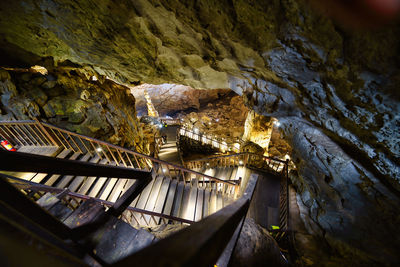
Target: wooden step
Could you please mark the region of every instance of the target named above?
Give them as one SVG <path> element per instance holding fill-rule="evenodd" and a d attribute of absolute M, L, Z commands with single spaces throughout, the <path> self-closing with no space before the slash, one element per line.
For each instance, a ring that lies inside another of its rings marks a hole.
<path fill-rule="evenodd" d="M 64 223 L 71 228 L 73 228 L 78 227 L 91 222 L 95 220 L 98 216 L 104 213 L 104 207 L 99 203 L 92 199 L 87 199 L 89 200 L 84 201 L 73 213 L 64 220 Z"/>
<path fill-rule="evenodd" d="M 217 211 L 223 208 L 223 202 L 222 195 L 221 193 L 217 193 L 217 207 L 216 211 Z"/>
<path fill-rule="evenodd" d="M 205 189 L 204 191 L 203 208 L 203 213 L 202 218 L 204 218 L 208 216 L 209 215 L 210 199 L 211 194 L 209 189 Z"/>
<path fill-rule="evenodd" d="M 216 191 L 214 188 L 211 192 L 210 196 L 209 209 L 209 215 L 210 215 L 216 212 L 217 208 L 217 202 Z"/>
<path fill-rule="evenodd" d="M 107 223 L 93 234 L 90 237 L 91 242 L 95 245 L 93 252 L 104 261 L 109 264 L 112 264 L 121 259 L 129 255 L 135 251 L 131 244 L 139 231 L 135 229 L 128 224 L 112 216 Z"/>
<path fill-rule="evenodd" d="M 67 186 L 74 177 L 73 175 L 65 175 L 67 176 L 63 176 L 57 184 L 56 187 L 60 188 L 64 188 L 67 187 Z M 88 161 L 91 157 L 91 155 L 88 153 L 78 160 L 81 161 L 85 162 Z"/>
<path fill-rule="evenodd" d="M 55 186 L 53 185 L 57 182 L 56 181 L 62 176 L 57 174 L 55 175 L 50 176 L 44 184 L 50 186 Z M 73 153 L 68 159 L 71 160 L 75 160 L 82 154 L 78 152 Z"/>
<path fill-rule="evenodd" d="M 204 189 L 198 189 L 197 192 L 197 198 L 196 205 L 194 221 L 198 221 L 202 219 L 203 208 L 204 194 Z"/>
<path fill-rule="evenodd" d="M 58 202 L 52 207 L 48 210 L 50 214 L 57 218 L 61 221 L 63 221 L 70 216 L 73 212 L 73 210 L 61 202 Z"/>
<path fill-rule="evenodd" d="M 171 179 L 165 178 L 164 179 L 160 189 L 155 205 L 153 212 L 162 213 L 164 207 L 167 203 L 167 196 L 168 194 L 171 181 Z M 157 217 L 154 217 L 150 225 L 153 226 L 158 225 L 160 222 L 161 218 Z M 173 197 L 172 195 L 172 199 L 173 201 Z"/>
<path fill-rule="evenodd" d="M 36 202 L 38 205 L 47 210 L 48 210 L 52 207 L 61 200 L 59 200 L 59 199 L 52 194 L 48 192 L 44 195 L 38 200 Z"/>
<path fill-rule="evenodd" d="M 93 176 L 89 176 L 91 177 L 87 177 L 81 187 L 79 188 L 78 193 L 85 195 L 86 195 L 88 191 L 89 191 L 91 187 L 94 183 L 96 181 L 97 177 Z M 98 163 L 101 164 L 106 164 L 108 162 L 107 159 L 103 159 Z"/>
<path fill-rule="evenodd" d="M 187 204 L 186 209 L 184 212 L 184 216 L 182 218 L 193 221 L 195 219 L 195 215 L 197 198 L 197 190 L 198 192 L 197 186 L 192 186 L 191 188 L 190 186 L 190 191 Z M 196 185 L 196 182 L 195 183 Z"/>
<path fill-rule="evenodd" d="M 37 173 L 31 180 L 31 181 L 37 183 L 41 183 L 48 174 L 42 173 Z M 56 157 L 56 158 L 60 158 L 65 159 L 72 151 L 68 149 L 63 149 L 65 150 L 58 149 L 58 152 L 60 152 Z"/>
<path fill-rule="evenodd" d="M 184 188 L 184 181 L 183 183 L 182 181 L 178 183 L 174 199 L 171 215 L 177 217 L 179 217 L 180 209 L 181 209 L 182 199 Z"/>
<path fill-rule="evenodd" d="M 180 206 L 181 206 L 180 210 L 179 215 L 178 217 L 183 218 L 185 216 L 186 212 L 189 202 L 189 198 L 191 189 L 191 185 L 186 183 L 185 184 L 183 192 L 182 200 Z"/>
<path fill-rule="evenodd" d="M 177 189 L 178 181 L 174 179 L 175 180 L 171 180 L 166 199 L 164 207 L 162 211 L 162 213 L 167 215 L 171 215 L 172 210 L 174 202 L 175 194 Z"/>
<path fill-rule="evenodd" d="M 136 205 L 136 208 L 141 209 L 145 209 L 145 207 L 149 198 L 155 179 L 153 179 L 143 190 L 138 201 Z M 146 225 L 146 222 L 143 217 L 143 214 L 139 213 L 133 213 L 136 219 L 139 223 L 139 225 Z"/>
<path fill-rule="evenodd" d="M 108 192 L 107 196 L 108 195 L 112 188 L 110 185 L 111 189 L 106 187 L 109 184 L 110 180 L 106 177 L 99 177 L 96 181 L 92 188 L 91 190 L 90 188 L 89 195 L 90 197 L 94 197 L 101 198 L 102 195 L 105 190 L 109 191 Z M 115 164 L 113 161 L 112 163 L 108 165 L 115 166 Z M 105 196 L 101 199 L 105 200 Z M 105 193 L 104 195 L 106 195 Z"/>
<path fill-rule="evenodd" d="M 72 181 L 70 185 L 68 187 L 70 191 L 75 192 L 79 189 L 85 180 L 86 180 L 87 176 L 76 176 Z M 88 162 L 95 164 L 96 164 L 100 161 L 100 157 L 96 155 Z"/>
<path fill-rule="evenodd" d="M 150 193 L 149 196 L 148 200 L 145 207 L 145 210 L 152 211 L 153 211 L 159 194 L 164 177 L 162 176 L 158 176 L 155 180 L 154 184 Z M 143 215 L 144 219 L 149 226 L 151 220 L 151 216 L 147 215 Z"/>

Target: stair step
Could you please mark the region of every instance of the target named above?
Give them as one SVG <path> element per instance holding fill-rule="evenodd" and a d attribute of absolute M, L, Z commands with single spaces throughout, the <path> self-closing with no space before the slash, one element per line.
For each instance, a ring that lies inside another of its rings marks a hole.
<path fill-rule="evenodd" d="M 61 200 L 59 200 L 59 199 L 52 194 L 48 192 L 44 195 L 38 200 L 36 202 L 38 205 L 47 210 L 48 210 L 52 207 Z"/>
<path fill-rule="evenodd" d="M 52 207 L 48 210 L 50 214 L 57 218 L 61 221 L 63 221 L 70 216 L 73 212 L 73 210 L 72 209 L 67 207 L 67 206 L 60 201 L 61 202 L 58 202 Z"/>
<path fill-rule="evenodd" d="M 167 197 L 171 181 L 170 179 L 166 178 L 164 178 L 163 182 L 160 189 L 155 205 L 154 210 L 154 212 L 161 213 L 162 213 L 165 204 L 166 206 L 167 202 Z M 152 219 L 151 224 L 151 226 L 159 225 L 161 217 L 154 217 L 154 222 Z M 173 196 L 172 199 L 173 201 Z"/>
<path fill-rule="evenodd" d="M 196 205 L 194 221 L 198 221 L 202 219 L 203 207 L 204 193 L 204 189 L 198 189 L 197 192 L 197 198 Z"/>
<path fill-rule="evenodd" d="M 153 179 L 143 190 L 138 201 L 136 205 L 136 208 L 141 209 L 145 209 L 145 207 L 149 198 L 149 196 L 155 180 Z M 143 219 L 143 215 L 139 213 L 133 213 L 136 219 L 139 223 L 139 225 L 146 225 L 146 221 Z"/>
<path fill-rule="evenodd" d="M 167 215 L 171 215 L 172 210 L 174 202 L 175 194 L 177 191 L 178 180 L 171 180 L 167 195 L 165 204 L 162 212 Z"/>
<path fill-rule="evenodd" d="M 74 177 L 73 175 L 66 175 L 65 177 L 64 175 L 56 186 L 59 188 L 63 188 L 67 187 L 67 186 Z M 87 153 L 80 159 L 78 160 L 85 162 L 89 160 L 91 156 L 89 153 Z"/>
<path fill-rule="evenodd" d="M 93 176 L 89 176 L 91 177 L 87 177 L 86 179 L 79 190 L 78 189 L 78 193 L 85 195 L 89 191 L 91 187 L 94 183 L 96 181 L 97 177 Z M 98 163 L 101 164 L 106 164 L 108 162 L 107 159 L 103 159 Z"/>
<path fill-rule="evenodd" d="M 108 201 L 114 202 L 118 201 L 117 200 L 120 196 L 128 180 L 131 180 L 129 179 L 118 179 L 111 193 L 108 198 Z"/>
<path fill-rule="evenodd" d="M 87 177 L 88 176 L 76 176 L 72 181 L 70 185 L 68 187 L 70 191 L 75 192 L 77 191 Z M 92 158 L 89 162 L 92 163 L 96 164 L 97 163 L 100 161 L 100 157 L 96 155 L 96 156 Z"/>
<path fill-rule="evenodd" d="M 100 229 L 94 233 L 91 237 L 91 241 L 96 244 L 94 250 L 95 254 L 107 263 L 111 264 L 129 255 L 135 251 L 131 244 L 134 238 L 138 235 L 139 231 L 135 229 L 128 224 L 112 216 L 109 221 Z"/>
<path fill-rule="evenodd" d="M 216 212 L 217 208 L 217 198 L 215 189 L 214 188 L 211 192 L 210 196 L 209 209 L 209 215 L 210 215 Z"/>
<path fill-rule="evenodd" d="M 175 195 L 171 214 L 172 216 L 179 217 L 180 209 L 181 209 L 182 199 L 184 188 L 184 181 L 183 183 L 182 181 L 178 183 Z"/>
<path fill-rule="evenodd" d="M 133 253 L 142 249 L 148 246 L 157 240 L 156 239 L 152 234 L 151 234 L 145 230 L 141 229 L 140 229 L 138 233 L 136 235 L 132 240 L 128 246 L 127 249 Z"/>
<path fill-rule="evenodd" d="M 185 184 L 183 191 L 183 194 L 181 203 L 181 207 L 179 213 L 179 217 L 182 218 L 184 217 L 189 203 L 189 198 L 191 189 L 191 185 L 186 183 Z"/>
<path fill-rule="evenodd" d="M 90 188 L 89 195 L 91 197 L 97 197 L 103 199 L 104 201 L 105 197 L 102 198 L 103 192 L 107 190 L 108 192 L 108 194 L 111 190 L 113 185 L 110 186 L 111 188 L 107 188 L 110 181 L 107 177 L 99 177 L 93 186 L 91 190 Z M 110 164 L 109 165 L 113 166 L 117 165 L 113 162 Z M 104 195 L 108 195 L 106 192 Z"/>
<path fill-rule="evenodd" d="M 104 184 L 103 188 L 102 189 L 99 194 L 100 195 L 99 198 L 105 200 L 108 198 L 118 179 L 119 178 L 105 178 L 105 181 L 104 179 L 97 181 Z M 115 162 L 113 162 L 109 165 L 116 166 Z"/>
<path fill-rule="evenodd" d="M 71 228 L 74 228 L 91 222 L 97 218 L 98 216 L 104 212 L 104 207 L 99 203 L 92 199 L 91 199 L 84 201 L 73 213 L 64 220 L 64 223 Z"/>
<path fill-rule="evenodd" d="M 159 194 L 163 180 L 164 179 L 162 176 L 158 176 L 155 180 L 154 184 L 150 193 L 149 196 L 147 203 L 146 202 L 145 210 L 152 211 L 153 211 L 156 203 L 157 198 Z M 151 216 L 147 215 L 143 215 L 144 219 L 147 223 L 147 224 L 151 224 L 150 223 Z"/>
<path fill-rule="evenodd" d="M 49 178 L 47 180 L 44 184 L 49 186 L 53 186 L 57 180 L 62 176 L 60 175 L 56 174 L 58 175 L 53 175 Z M 68 159 L 71 160 L 76 160 L 81 154 L 78 152 L 73 153 Z"/>
<path fill-rule="evenodd" d="M 197 198 L 197 192 L 198 190 L 196 186 L 192 186 L 191 188 L 190 186 L 190 191 L 187 204 L 186 209 L 184 212 L 184 216 L 182 218 L 193 221 L 195 217 L 196 206 Z"/>
<path fill-rule="evenodd" d="M 209 214 L 210 200 L 210 196 L 211 194 L 209 189 L 205 189 L 204 193 L 203 206 L 203 213 L 202 218 L 204 218 L 208 216 Z"/>
<path fill-rule="evenodd" d="M 217 207 L 216 211 L 217 211 L 223 208 L 223 202 L 222 195 L 223 194 L 219 193 L 217 195 Z"/>
<path fill-rule="evenodd" d="M 31 181 L 37 183 L 41 183 L 44 179 L 44 178 L 48 176 L 48 174 L 42 173 L 37 173 L 31 180 Z M 60 149 L 56 150 L 59 152 L 56 158 L 61 158 L 63 159 L 67 157 L 71 152 L 71 150 L 67 149 L 62 150 Z"/>

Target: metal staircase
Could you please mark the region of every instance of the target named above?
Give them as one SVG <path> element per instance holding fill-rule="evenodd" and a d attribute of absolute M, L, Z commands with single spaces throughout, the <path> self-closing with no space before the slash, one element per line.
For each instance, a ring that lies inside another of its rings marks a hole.
<path fill-rule="evenodd" d="M 138 245 L 134 236 L 140 237 L 146 235 L 133 227 L 153 227 L 164 224 L 174 224 L 193 225 L 189 229 L 176 234 L 172 240 L 165 239 L 152 249 L 171 246 L 167 242 L 172 242 L 179 248 L 180 236 L 204 234 L 212 240 L 219 236 L 212 232 L 205 234 L 202 227 L 216 227 L 223 232 L 225 243 L 216 245 L 216 251 L 222 252 L 227 244 L 236 240 L 232 237 L 237 227 L 241 227 L 257 182 L 257 176 L 250 178 L 250 172 L 243 181 L 232 174 L 244 166 L 263 167 L 271 171 L 283 173 L 287 170 L 287 164 L 267 158 L 261 160 L 250 154 L 239 154 L 187 163 L 186 168 L 99 140 L 74 133 L 49 124 L 36 121 L 14 121 L 12 122 L 0 122 L 0 136 L 15 145 L 18 152 L 0 151 L 1 175 L 2 180 L 12 184 L 26 196 L 48 210 L 51 215 L 45 215 L 32 223 L 54 224 L 62 228 L 54 219 L 55 217 L 66 225 L 65 232 L 56 243 L 71 239 L 75 245 L 83 243 L 83 248 L 78 245 L 79 254 L 72 248 L 73 255 L 89 265 L 119 263 L 127 263 L 136 251 L 155 242 L 154 238 L 148 237 L 145 245 Z M 15 212 L 20 213 L 33 206 L 21 198 L 21 205 L 15 208 Z M 217 171 L 219 167 L 225 170 L 224 175 L 208 175 L 207 171 L 212 165 Z M 227 264 L 228 258 L 223 259 L 216 255 L 206 258 L 209 263 L 219 262 Z M 117 249 L 104 240 L 114 240 L 130 248 Z M 191 261 L 200 255 L 187 253 L 187 262 L 193 262 L 198 267 L 200 262 Z M 1 199 L 1 203 L 11 206 L 12 199 Z M 87 234 L 80 233 L 83 225 L 89 225 Z M 125 240 L 121 233 L 125 231 L 129 237 Z M 78 234 L 69 230 L 75 228 L 80 229 Z M 137 256 L 143 263 L 147 260 Z M 32 220 L 31 216 L 27 216 L 26 220 Z M 44 211 L 35 209 L 38 214 Z M 197 247 L 203 251 L 205 247 Z M 202 225 L 198 230 L 196 225 Z M 226 222 L 234 223 L 229 226 Z M 71 252 L 69 247 L 66 254 Z M 49 230 L 53 236 L 54 231 Z"/>

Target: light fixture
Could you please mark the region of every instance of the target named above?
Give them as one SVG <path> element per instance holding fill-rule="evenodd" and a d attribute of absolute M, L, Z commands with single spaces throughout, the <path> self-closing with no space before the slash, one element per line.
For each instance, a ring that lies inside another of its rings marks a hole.
<path fill-rule="evenodd" d="M 284 158 L 286 160 L 290 160 L 291 159 L 289 155 L 287 153 Z"/>
<path fill-rule="evenodd" d="M 276 121 L 275 120 L 273 124 L 277 127 L 278 127 L 282 124 L 277 120 Z"/>
<path fill-rule="evenodd" d="M 100 147 L 96 148 L 97 153 L 98 152 L 101 152 L 103 150 L 101 149 L 103 148 Z"/>
<path fill-rule="evenodd" d="M 164 127 L 162 126 L 164 125 L 160 124 L 158 126 L 160 129 Z"/>
<path fill-rule="evenodd" d="M 92 81 L 97 81 L 98 80 L 97 77 L 93 75 L 91 78 Z"/>
<path fill-rule="evenodd" d="M 243 161 L 241 159 L 239 162 L 239 165 L 243 165 Z"/>
<path fill-rule="evenodd" d="M 199 129 L 198 128 L 194 128 L 194 131 L 197 135 L 199 133 Z"/>

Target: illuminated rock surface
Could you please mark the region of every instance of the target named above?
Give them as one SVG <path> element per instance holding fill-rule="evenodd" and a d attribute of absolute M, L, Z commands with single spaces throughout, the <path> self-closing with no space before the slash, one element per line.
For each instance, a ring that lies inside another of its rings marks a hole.
<path fill-rule="evenodd" d="M 50 69 L 54 62 L 80 66 L 131 86 L 142 83 L 157 84 L 181 84 L 197 89 L 231 89 L 243 96 L 247 106 L 259 114 L 276 118 L 282 123 L 280 127 L 293 150 L 298 175 L 291 175 L 296 189 L 301 221 L 293 227 L 300 227 L 296 239 L 304 263 L 318 265 L 369 266 L 399 263 L 400 238 L 398 234 L 400 177 L 400 115 L 399 29 L 399 25 L 390 25 L 383 29 L 355 32 L 341 28 L 325 17 L 314 13 L 300 0 L 242 1 L 148 1 L 144 0 L 100 1 L 33 0 L 1 1 L 0 8 L 0 48 L 2 55 L 0 65 L 14 67 L 42 65 Z M 58 88 L 52 81 L 37 81 L 28 92 L 38 91 L 32 97 L 37 106 L 48 104 L 78 109 L 81 100 L 67 104 L 43 91 Z M 16 89 L 2 78 L 2 112 L 6 112 L 5 103 Z M 19 105 L 29 110 L 23 114 L 38 112 L 37 107 L 29 102 L 12 106 L 17 110 Z M 71 113 L 67 119 L 72 123 L 86 123 L 81 114 Z M 103 121 L 93 121 L 94 128 L 107 129 Z M 63 93 L 66 97 L 77 88 L 74 87 Z"/>

